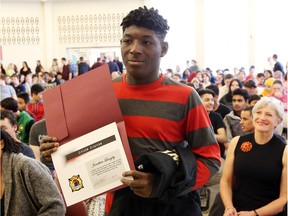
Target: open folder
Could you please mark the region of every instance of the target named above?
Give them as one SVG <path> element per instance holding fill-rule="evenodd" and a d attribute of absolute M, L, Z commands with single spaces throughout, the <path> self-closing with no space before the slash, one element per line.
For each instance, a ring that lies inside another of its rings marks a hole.
<path fill-rule="evenodd" d="M 84 74 L 46 91 L 43 94 L 44 107 L 47 130 L 48 135 L 56 137 L 61 145 L 60 148 L 64 145 L 75 142 L 74 140 L 96 130 L 107 126 L 115 122 L 117 126 L 122 143 L 130 169 L 134 169 L 134 165 L 127 137 L 124 121 L 112 83 L 108 65 L 107 64 L 90 71 Z M 85 144 L 79 142 L 79 150 L 85 148 Z M 57 165 L 53 160 L 58 177 Z M 98 141 L 96 136 L 94 141 Z M 60 171 L 65 173 L 65 169 Z M 79 173 L 75 172 L 75 176 Z M 67 179 L 63 180 L 67 182 Z"/>

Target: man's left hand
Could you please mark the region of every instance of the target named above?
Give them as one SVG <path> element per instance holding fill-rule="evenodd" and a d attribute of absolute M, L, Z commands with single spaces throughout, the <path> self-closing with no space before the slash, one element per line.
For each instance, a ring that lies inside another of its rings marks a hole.
<path fill-rule="evenodd" d="M 151 195 L 153 188 L 154 182 L 154 178 L 152 174 L 150 173 L 146 173 L 134 170 L 133 170 L 122 173 L 123 177 L 129 177 L 129 176 L 133 177 L 134 180 L 131 180 L 126 178 L 122 178 L 121 181 L 123 184 L 129 186 L 130 188 L 134 193 L 134 194 L 145 198 L 149 198 Z"/>

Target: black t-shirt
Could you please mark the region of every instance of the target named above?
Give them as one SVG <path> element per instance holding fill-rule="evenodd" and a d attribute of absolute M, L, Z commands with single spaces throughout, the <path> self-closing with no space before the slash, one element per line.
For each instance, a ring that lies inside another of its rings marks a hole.
<path fill-rule="evenodd" d="M 222 118 L 220 114 L 216 112 L 213 112 L 213 111 L 209 113 L 209 117 L 212 125 L 213 127 L 214 133 L 217 134 L 217 130 L 220 128 L 224 128 L 225 130 L 225 126 Z M 221 154 L 221 158 L 222 156 L 224 159 L 225 147 L 223 143 L 219 143 L 220 150 Z"/>
<path fill-rule="evenodd" d="M 219 113 L 222 117 L 223 120 L 225 116 L 233 110 L 228 106 L 224 105 L 225 104 L 220 103 L 218 108 L 215 112 Z"/>

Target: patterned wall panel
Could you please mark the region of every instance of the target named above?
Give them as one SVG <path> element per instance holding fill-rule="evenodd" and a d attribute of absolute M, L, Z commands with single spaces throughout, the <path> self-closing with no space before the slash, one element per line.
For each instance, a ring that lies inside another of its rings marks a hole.
<path fill-rule="evenodd" d="M 1 44 L 6 45 L 38 45 L 40 41 L 39 32 L 39 17 L 2 17 L 1 20 L 1 34 L 0 39 Z"/>
<path fill-rule="evenodd" d="M 120 24 L 125 14 L 117 13 L 111 14 L 94 14 L 82 15 L 62 16 L 58 16 L 57 20 L 58 22 L 58 39 L 60 44 L 79 44 L 96 43 L 94 42 L 101 43 L 118 43 L 121 37 L 121 29 Z"/>

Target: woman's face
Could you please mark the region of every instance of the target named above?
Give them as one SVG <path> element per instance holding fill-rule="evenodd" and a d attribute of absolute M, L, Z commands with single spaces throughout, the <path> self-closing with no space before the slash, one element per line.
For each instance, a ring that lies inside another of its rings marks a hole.
<path fill-rule="evenodd" d="M 223 75 L 221 74 L 217 74 L 217 82 L 220 83 L 221 83 L 223 79 Z"/>
<path fill-rule="evenodd" d="M 239 83 L 237 81 L 233 81 L 231 84 L 230 89 L 232 93 L 234 90 L 239 88 Z"/>
<path fill-rule="evenodd" d="M 271 77 L 271 74 L 267 71 L 264 72 L 265 79 L 267 79 Z"/>
<path fill-rule="evenodd" d="M 280 122 L 280 120 L 278 116 L 277 115 L 276 111 L 269 106 L 265 106 L 256 110 L 253 116 L 253 124 L 255 128 L 255 131 L 266 132 L 273 132 L 276 127 Z"/>

